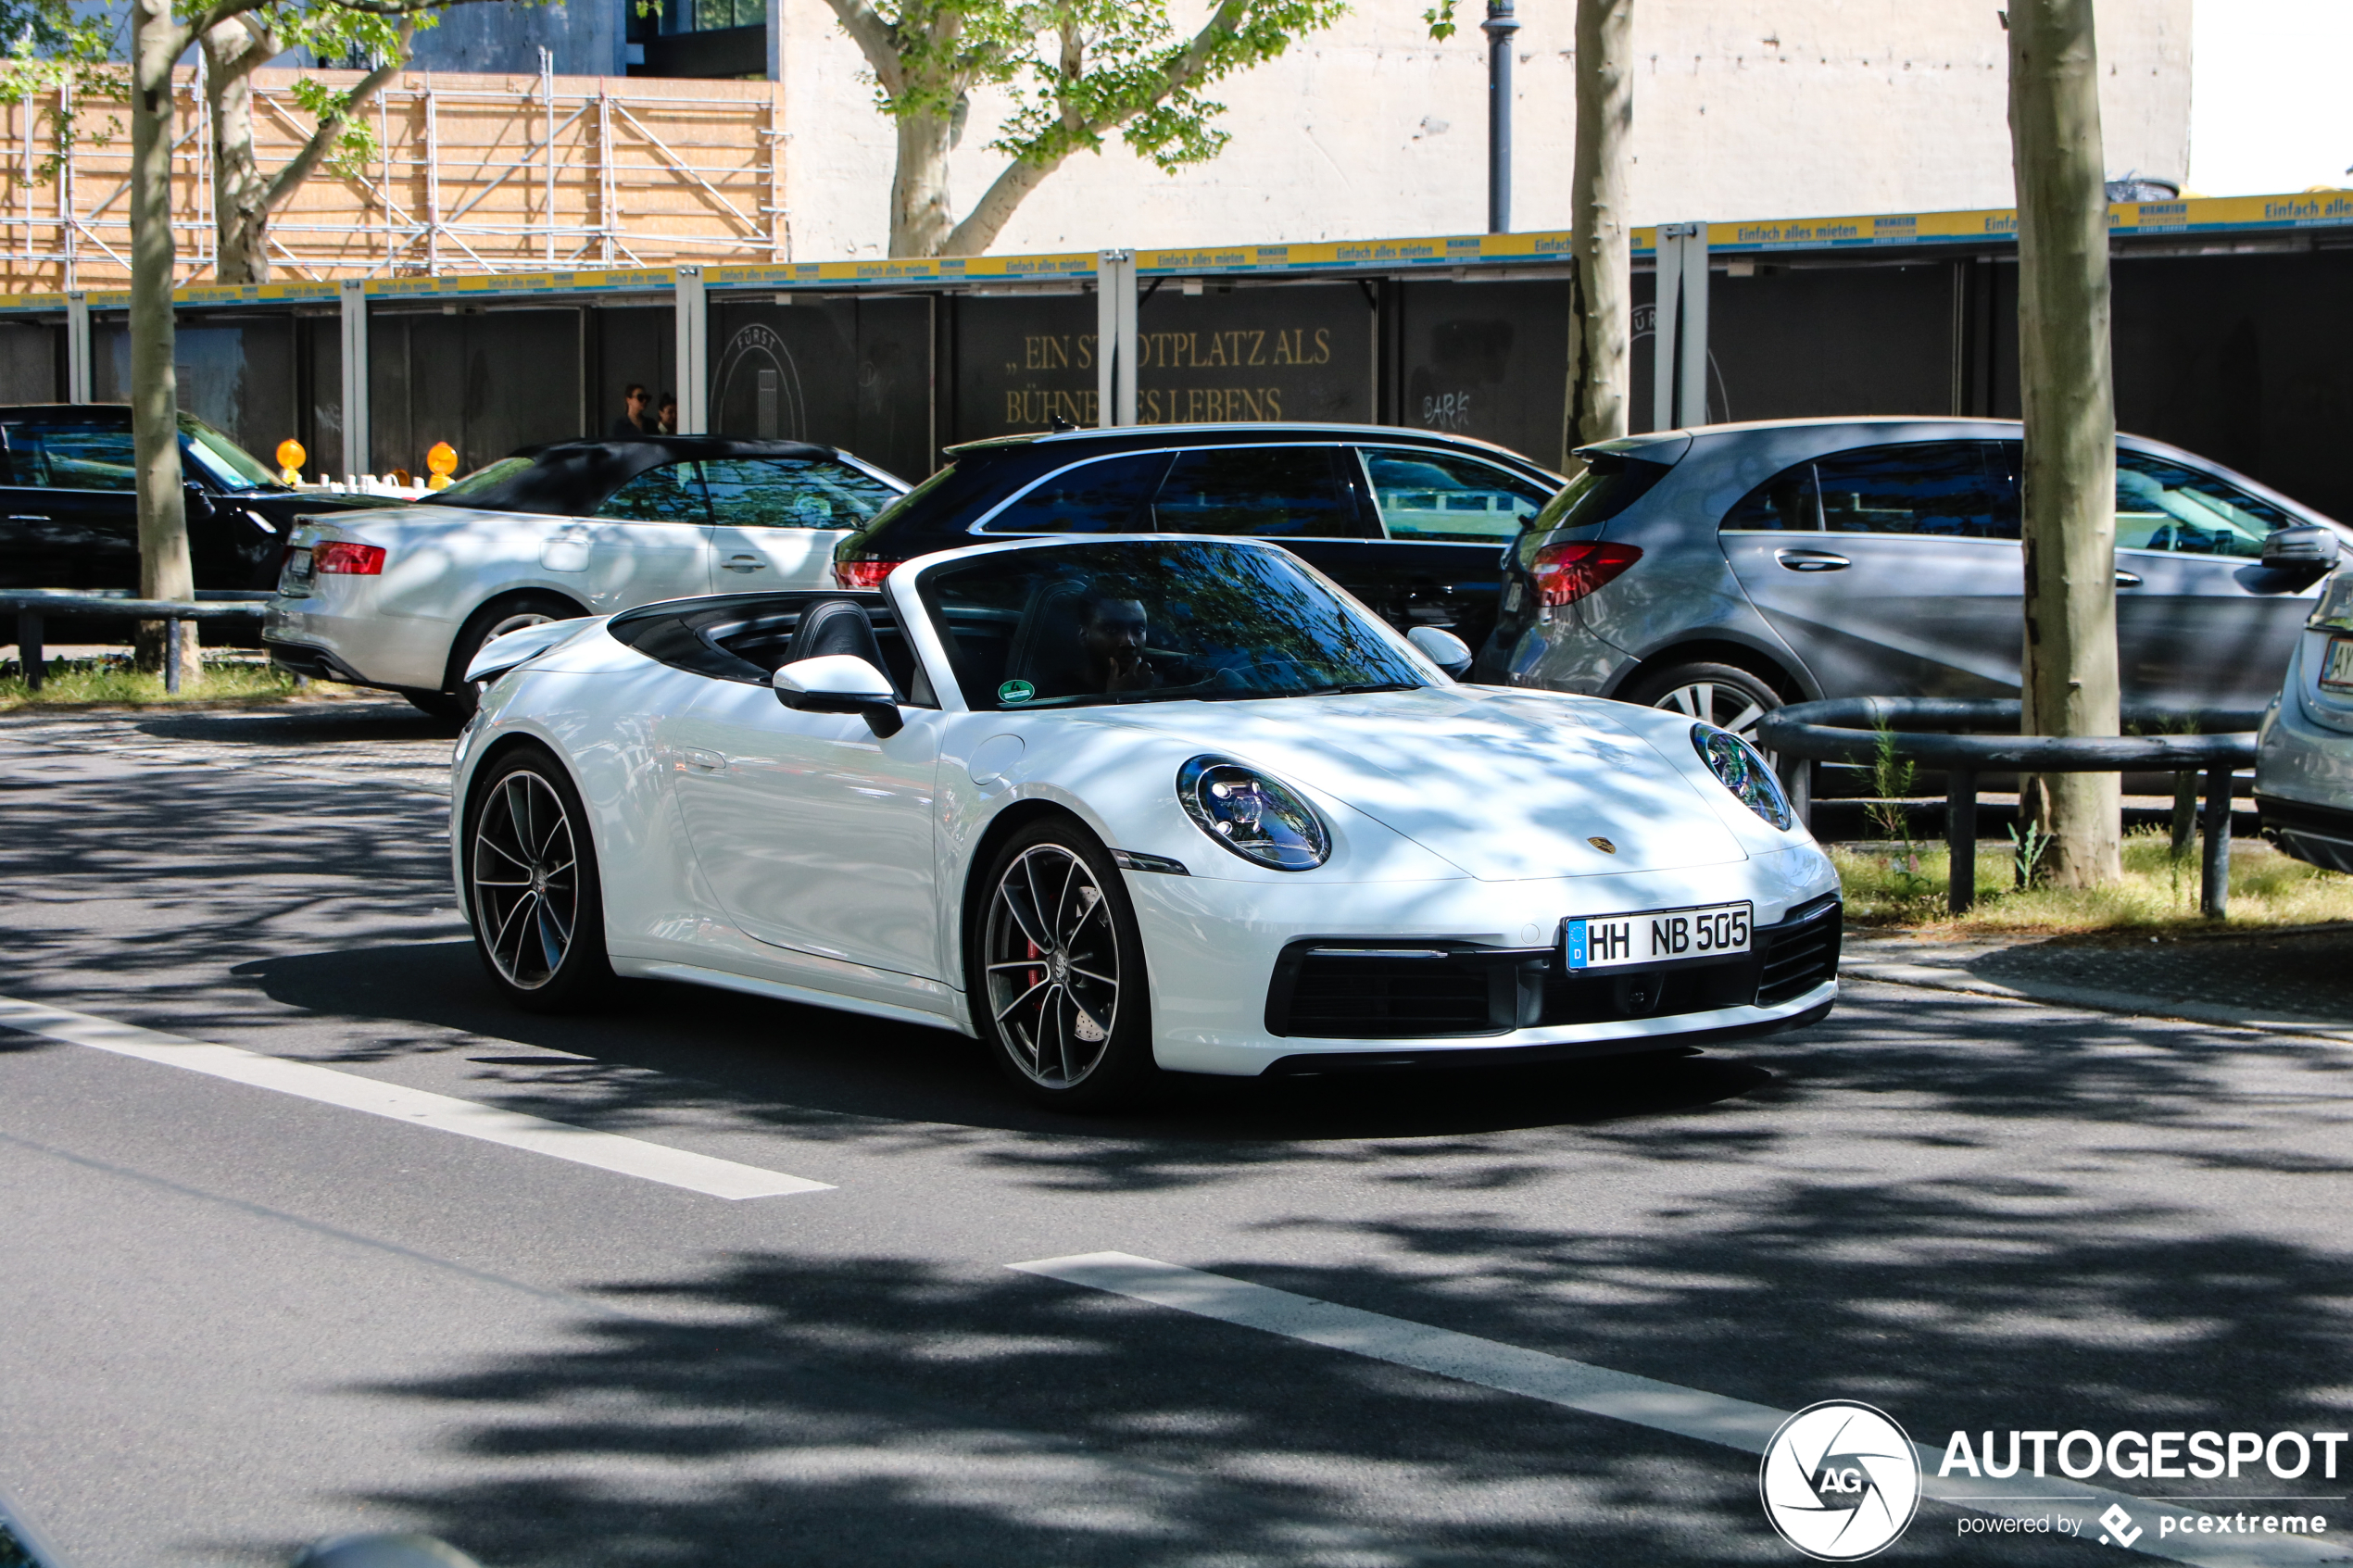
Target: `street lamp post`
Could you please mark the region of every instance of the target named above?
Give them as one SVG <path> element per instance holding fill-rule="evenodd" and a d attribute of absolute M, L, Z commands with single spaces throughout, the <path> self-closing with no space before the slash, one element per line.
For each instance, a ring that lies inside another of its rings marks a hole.
<path fill-rule="evenodd" d="M 1512 62 L 1513 36 L 1521 25 L 1515 16 L 1515 0 L 1488 0 L 1486 19 L 1480 24 L 1490 42 L 1489 232 L 1501 233 L 1510 231 L 1512 131 Z"/>

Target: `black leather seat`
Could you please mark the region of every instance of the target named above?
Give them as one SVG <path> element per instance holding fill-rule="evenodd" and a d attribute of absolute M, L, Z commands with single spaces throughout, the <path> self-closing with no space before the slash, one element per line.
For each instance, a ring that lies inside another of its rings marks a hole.
<path fill-rule="evenodd" d="M 1029 682 L 1039 697 L 1076 696 L 1091 690 L 1081 637 L 1081 619 L 1089 586 L 1084 583 L 1063 580 L 1046 582 L 1033 595 L 1015 629 L 1006 659 L 1005 679 Z"/>
<path fill-rule="evenodd" d="M 862 659 L 887 677 L 889 672 L 866 608 L 852 600 L 835 599 L 818 601 L 806 608 L 783 662 L 789 663 L 829 655 L 846 655 Z"/>

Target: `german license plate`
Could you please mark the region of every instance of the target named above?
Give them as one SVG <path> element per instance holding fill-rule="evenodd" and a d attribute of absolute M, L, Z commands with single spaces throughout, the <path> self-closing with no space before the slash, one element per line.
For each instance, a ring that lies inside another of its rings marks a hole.
<path fill-rule="evenodd" d="M 1743 902 L 1565 920 L 1562 935 L 1567 969 L 1575 971 L 1745 953 L 1751 950 L 1752 904 Z"/>
<path fill-rule="evenodd" d="M 2353 692 L 2353 637 L 2340 635 L 2330 638 L 2319 683 L 2324 688 L 2335 691 Z"/>

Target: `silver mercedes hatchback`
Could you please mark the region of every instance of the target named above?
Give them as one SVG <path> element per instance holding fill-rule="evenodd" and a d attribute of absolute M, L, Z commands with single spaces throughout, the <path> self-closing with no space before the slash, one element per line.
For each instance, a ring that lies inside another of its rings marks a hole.
<path fill-rule="evenodd" d="M 1507 548 L 1502 615 L 1481 651 L 1474 679 L 1582 693 L 1679 709 L 1743 733 L 1783 702 L 1863 696 L 2014 697 L 2020 693 L 2022 622 L 2019 423 L 1963 419 L 1850 418 L 1730 424 L 1634 436 L 1581 450 L 1586 466 Z M 2125 703 L 2154 708 L 2261 709 L 2274 694 L 2319 588 L 2308 548 L 2267 561 L 2266 544 L 2284 530 L 2325 527 L 2353 544 L 2353 532 L 2247 478 L 2166 445 L 2126 435 L 2118 440 L 2118 634 Z"/>

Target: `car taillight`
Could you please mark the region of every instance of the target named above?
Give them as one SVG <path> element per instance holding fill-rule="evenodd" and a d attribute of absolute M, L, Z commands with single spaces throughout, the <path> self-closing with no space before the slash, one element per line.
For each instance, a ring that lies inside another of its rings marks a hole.
<path fill-rule="evenodd" d="M 887 576 L 900 562 L 892 560 L 870 559 L 844 560 L 837 559 L 833 568 L 838 586 L 850 589 L 878 589 Z"/>
<path fill-rule="evenodd" d="M 1550 607 L 1566 605 L 1588 596 L 1627 570 L 1642 558 L 1641 548 L 1629 545 L 1597 542 L 1565 542 L 1545 546 L 1538 551 L 1529 568 L 1540 605 Z"/>
<path fill-rule="evenodd" d="M 382 571 L 386 553 L 383 547 L 346 541 L 332 541 L 318 545 L 313 553 L 314 572 L 361 575 L 377 575 Z"/>

